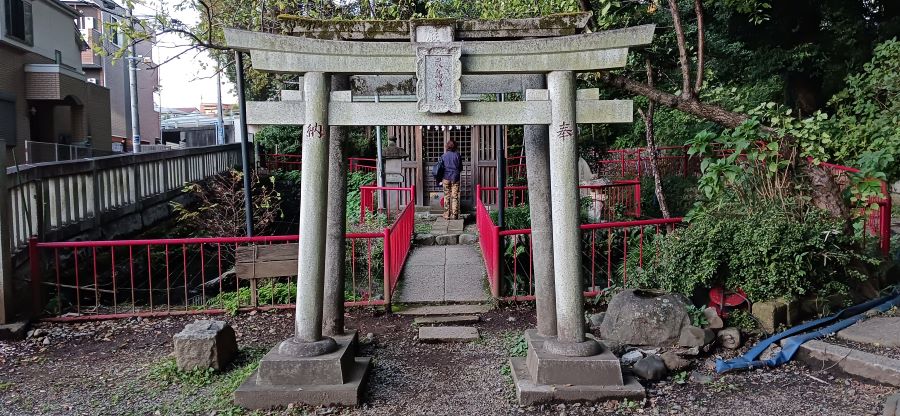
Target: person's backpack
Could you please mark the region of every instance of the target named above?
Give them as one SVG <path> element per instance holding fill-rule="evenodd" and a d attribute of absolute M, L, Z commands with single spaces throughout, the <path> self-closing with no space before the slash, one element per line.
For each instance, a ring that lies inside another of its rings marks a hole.
<path fill-rule="evenodd" d="M 432 166 L 432 170 L 431 172 L 433 177 L 436 182 L 439 182 L 443 180 L 445 169 L 444 163 L 442 157 Z"/>

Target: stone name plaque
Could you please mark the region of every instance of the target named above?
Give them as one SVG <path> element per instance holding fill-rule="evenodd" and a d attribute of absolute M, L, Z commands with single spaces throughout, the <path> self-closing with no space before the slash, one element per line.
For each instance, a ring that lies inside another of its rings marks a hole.
<path fill-rule="evenodd" d="M 417 48 L 417 105 L 419 112 L 440 113 L 461 113 L 461 105 L 460 101 L 461 93 L 461 51 L 459 46 L 433 46 Z"/>

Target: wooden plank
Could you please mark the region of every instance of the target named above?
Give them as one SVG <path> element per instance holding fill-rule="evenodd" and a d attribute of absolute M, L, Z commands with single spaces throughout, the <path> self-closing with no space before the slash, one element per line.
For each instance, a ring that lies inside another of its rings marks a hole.
<path fill-rule="evenodd" d="M 288 243 L 284 244 L 262 245 L 242 247 L 238 247 L 235 256 L 236 260 L 235 269 L 236 275 L 241 279 L 255 279 L 273 277 L 296 276 L 298 268 L 298 251 L 299 247 L 297 243 Z"/>

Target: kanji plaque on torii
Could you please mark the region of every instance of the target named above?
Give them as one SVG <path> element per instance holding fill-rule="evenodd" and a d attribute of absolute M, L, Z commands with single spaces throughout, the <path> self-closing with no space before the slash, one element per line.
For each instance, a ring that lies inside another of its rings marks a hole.
<path fill-rule="evenodd" d="M 439 113 L 461 113 L 461 107 L 461 77 L 462 73 L 460 60 L 461 50 L 459 46 L 429 46 L 417 48 L 416 60 L 417 68 L 416 72 L 417 82 L 417 107 L 420 112 Z"/>

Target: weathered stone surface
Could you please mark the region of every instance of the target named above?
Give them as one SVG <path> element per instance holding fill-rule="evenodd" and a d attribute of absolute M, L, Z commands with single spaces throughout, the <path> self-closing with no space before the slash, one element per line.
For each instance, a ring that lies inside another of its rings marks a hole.
<path fill-rule="evenodd" d="M 203 369 L 210 368 L 221 370 L 230 362 L 238 350 L 234 331 L 225 321 L 199 320 L 185 326 L 183 330 L 174 336 L 174 346 L 176 362 L 179 369 L 184 370 Z"/>
<path fill-rule="evenodd" d="M 0 325 L 0 340 L 9 341 L 16 341 L 20 340 L 25 339 L 26 335 L 26 330 L 28 326 L 28 321 L 20 321 L 18 322 L 13 322 L 9 324 Z"/>
<path fill-rule="evenodd" d="M 478 242 L 478 236 L 474 234 L 461 234 L 459 237 L 458 243 L 460 244 L 464 244 L 469 245 L 474 244 Z"/>
<path fill-rule="evenodd" d="M 589 317 L 589 322 L 591 327 L 600 327 L 602 324 L 606 314 L 605 312 L 599 312 L 601 313 L 591 314 Z"/>
<path fill-rule="evenodd" d="M 636 363 L 633 367 L 634 374 L 646 380 L 659 380 L 666 377 L 668 373 L 667 367 L 662 359 L 656 355 L 648 355 Z"/>
<path fill-rule="evenodd" d="M 710 330 L 692 326 L 687 326 L 682 329 L 678 344 L 683 347 L 701 347 L 710 343 L 715 339 L 715 333 Z"/>
<path fill-rule="evenodd" d="M 883 409 L 882 416 L 900 416 L 900 394 L 894 394 L 886 399 Z"/>
<path fill-rule="evenodd" d="M 258 385 L 278 386 L 285 385 L 338 385 L 348 382 L 349 373 L 348 369 L 352 368 L 354 361 L 354 348 L 353 344 L 357 335 L 355 331 L 351 331 L 348 335 L 334 337 L 338 350 L 325 354 L 307 357 L 300 357 L 282 354 L 277 347 L 272 349 L 260 360 L 257 381 Z"/>
<path fill-rule="evenodd" d="M 469 342 L 479 339 L 479 333 L 477 329 L 473 327 L 448 326 L 442 327 L 423 327 L 419 328 L 418 337 L 419 342 Z"/>
<path fill-rule="evenodd" d="M 703 310 L 703 314 L 707 321 L 707 325 L 704 327 L 715 330 L 720 329 L 724 327 L 724 322 L 713 307 L 709 307 Z"/>
<path fill-rule="evenodd" d="M 629 289 L 619 293 L 611 300 L 605 317 L 600 329 L 602 338 L 614 340 L 629 345 L 671 346 L 678 340 L 683 327 L 691 325 L 685 300 L 679 295 L 659 292 Z"/>
<path fill-rule="evenodd" d="M 730 328 L 725 328 L 718 332 L 717 337 L 718 343 L 723 347 L 729 349 L 736 349 L 740 347 L 741 341 L 741 335 L 739 329 L 732 327 L 728 327 Z"/>
<path fill-rule="evenodd" d="M 459 234 L 446 234 L 444 235 L 440 235 L 435 237 L 435 243 L 438 245 L 454 245 L 458 244 L 459 240 Z"/>
<path fill-rule="evenodd" d="M 424 306 L 419 306 L 401 310 L 395 313 L 401 315 L 426 316 L 457 315 L 475 315 L 488 312 L 492 308 L 488 305 L 472 305 L 461 304 L 457 305 L 446 305 Z"/>
<path fill-rule="evenodd" d="M 837 336 L 843 339 L 855 342 L 867 344 L 876 344 L 886 347 L 896 347 L 900 346 L 900 317 L 874 317 L 855 324 L 845 329 L 838 332 Z"/>
<path fill-rule="evenodd" d="M 633 365 L 645 356 L 643 354 L 640 350 L 634 349 L 636 350 L 629 351 L 625 353 L 621 356 L 620 360 L 622 364 L 628 366 Z"/>
<path fill-rule="evenodd" d="M 461 218 L 456 220 L 448 220 L 448 232 L 455 233 L 460 233 L 463 231 L 464 227 L 464 222 Z"/>
<path fill-rule="evenodd" d="M 623 399 L 640 400 L 646 397 L 646 391 L 637 380 L 631 377 L 626 377 L 621 385 L 575 385 L 571 384 L 551 385 L 537 383 L 532 379 L 524 358 L 510 358 L 510 365 L 519 404 L 527 406 L 543 403 L 554 402 L 578 402 Z"/>
<path fill-rule="evenodd" d="M 817 340 L 812 340 L 800 345 L 796 357 L 813 368 L 820 369 L 824 366 L 834 370 L 875 382 L 900 387 L 900 360 L 894 359 L 836 345 Z"/>
<path fill-rule="evenodd" d="M 416 245 L 423 246 L 431 246 L 435 244 L 435 236 L 431 234 L 417 234 L 415 240 Z"/>
<path fill-rule="evenodd" d="M 662 354 L 660 358 L 661 358 L 667 368 L 671 371 L 681 371 L 685 370 L 690 367 L 691 361 L 687 359 L 683 358 L 674 351 L 669 351 Z"/>
<path fill-rule="evenodd" d="M 414 324 L 419 325 L 453 324 L 469 324 L 476 323 L 481 319 L 476 315 L 456 315 L 454 316 L 432 316 L 418 317 L 414 319 Z"/>
<path fill-rule="evenodd" d="M 753 303 L 752 307 L 752 314 L 758 319 L 763 330 L 769 333 L 773 333 L 779 326 L 787 324 L 787 306 L 782 300 L 774 300 L 770 301 Z"/>
<path fill-rule="evenodd" d="M 258 372 L 254 372 L 234 393 L 234 401 L 236 405 L 250 409 L 268 409 L 279 406 L 285 406 L 290 404 L 301 403 L 312 406 L 325 406 L 332 405 L 355 406 L 360 405 L 362 396 L 371 366 L 372 357 L 361 357 L 355 359 L 352 366 L 348 371 L 348 383 L 333 385 L 282 385 L 274 386 L 257 384 Z"/>
<path fill-rule="evenodd" d="M 578 385 L 622 385 L 623 381 L 620 362 L 609 350 L 603 350 L 598 354 L 587 356 L 566 356 L 549 353 L 546 347 L 549 342 L 554 342 L 556 337 L 546 337 L 539 335 L 535 329 L 530 329 L 525 332 L 525 338 L 528 345 L 526 364 L 532 380 L 539 384 L 548 384 L 561 385 L 565 384 Z M 594 339 L 589 335 L 586 339 Z"/>

